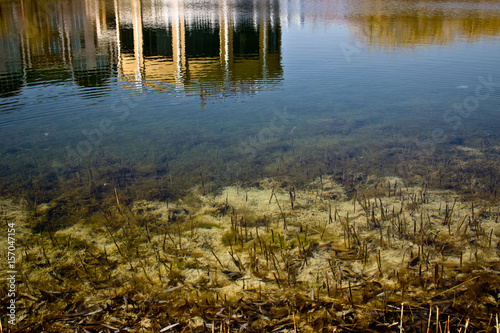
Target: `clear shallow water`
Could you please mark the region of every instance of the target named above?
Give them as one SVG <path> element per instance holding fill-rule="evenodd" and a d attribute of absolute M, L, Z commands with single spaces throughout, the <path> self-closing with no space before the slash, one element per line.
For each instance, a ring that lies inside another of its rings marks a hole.
<path fill-rule="evenodd" d="M 187 185 L 210 179 L 217 185 L 264 176 L 275 176 L 282 160 L 292 178 L 294 167 L 309 159 L 313 165 L 321 155 L 328 161 L 337 159 L 370 160 L 379 170 L 402 159 L 409 146 L 430 156 L 437 147 L 445 153 L 455 146 L 497 146 L 500 121 L 500 3 L 493 1 L 147 1 L 133 0 L 89 1 L 2 2 L 0 16 L 0 77 L 0 145 L 2 185 L 29 182 L 33 176 L 45 180 L 52 172 L 64 178 L 79 172 L 82 165 L 95 165 L 95 173 L 104 166 L 147 169 L 143 177 L 178 180 Z M 321 163 L 322 172 L 337 172 Z M 388 146 L 394 148 L 386 159 Z"/>

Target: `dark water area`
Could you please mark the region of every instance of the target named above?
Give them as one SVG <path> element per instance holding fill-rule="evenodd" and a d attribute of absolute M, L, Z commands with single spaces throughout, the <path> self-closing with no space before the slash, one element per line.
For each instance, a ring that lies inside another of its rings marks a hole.
<path fill-rule="evenodd" d="M 46 202 L 79 191 L 79 196 L 101 199 L 112 195 L 114 187 L 127 192 L 130 198 L 165 199 L 177 197 L 196 184 L 211 192 L 230 184 L 250 184 L 256 179 L 271 177 L 299 185 L 325 174 L 335 175 L 345 184 L 350 178 L 353 186 L 370 175 L 397 176 L 413 181 L 422 181 L 446 188 L 463 188 L 461 177 L 478 179 L 477 189 L 492 196 L 499 187 L 500 71 L 500 4 L 496 1 L 195 1 L 22 1 L 0 3 L 0 170 L 2 195 L 23 195 L 34 203 Z"/>

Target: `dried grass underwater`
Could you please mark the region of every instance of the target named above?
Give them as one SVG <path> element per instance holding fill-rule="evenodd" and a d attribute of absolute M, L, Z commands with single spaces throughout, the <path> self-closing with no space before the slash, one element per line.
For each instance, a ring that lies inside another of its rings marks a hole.
<path fill-rule="evenodd" d="M 21 203 L 6 201 L 1 202 L 3 235 L 9 222 L 16 222 L 18 245 L 18 295 L 17 324 L 9 332 L 313 332 L 499 332 L 500 270 L 500 208 L 497 202 L 482 200 L 462 202 L 460 197 L 451 191 L 430 190 L 425 186 L 408 188 L 397 178 L 373 179 L 368 185 L 358 187 L 355 195 L 348 199 L 341 185 L 326 177 L 321 177 L 301 191 L 290 185 L 264 181 L 251 188 L 226 187 L 220 195 L 202 195 L 200 190 L 194 190 L 182 200 L 173 203 L 142 201 L 131 204 L 120 203 L 120 191 L 114 191 L 114 204 L 87 217 L 70 227 L 50 232 L 32 233 L 33 225 L 52 211 L 47 204 L 38 205 L 36 217 L 25 212 Z M 0 295 L 4 305 L 7 298 L 7 285 L 2 285 Z M 2 317 L 3 329 L 8 327 Z"/>

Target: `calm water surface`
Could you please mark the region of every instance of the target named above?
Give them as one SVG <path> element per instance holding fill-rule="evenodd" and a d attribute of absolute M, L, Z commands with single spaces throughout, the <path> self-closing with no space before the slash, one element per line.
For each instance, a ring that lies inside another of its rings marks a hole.
<path fill-rule="evenodd" d="M 364 167 L 395 175 L 437 154 L 451 153 L 458 148 L 469 149 L 491 147 L 494 156 L 499 143 L 500 115 L 500 3 L 496 1 L 293 0 L 217 1 L 94 0 L 52 1 L 24 0 L 0 3 L 0 172 L 4 194 L 33 185 L 33 178 L 39 182 L 69 179 L 86 169 L 93 187 L 107 179 L 123 187 L 117 175 L 103 175 L 111 169 L 128 168 L 135 171 L 135 178 L 150 178 L 167 186 L 177 181 L 187 185 L 210 182 L 217 186 L 264 176 L 298 175 L 304 164 L 322 162 L 304 173 L 337 172 L 334 165 L 349 159 Z"/>

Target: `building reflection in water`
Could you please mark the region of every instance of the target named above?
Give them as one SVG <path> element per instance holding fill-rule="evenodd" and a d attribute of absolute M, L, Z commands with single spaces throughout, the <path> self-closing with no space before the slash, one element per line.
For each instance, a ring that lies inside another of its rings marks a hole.
<path fill-rule="evenodd" d="M 107 13 L 99 14 L 102 7 L 98 2 L 92 1 L 41 2 L 34 0 L 23 0 L 18 2 L 4 2 L 0 5 L 1 21 L 0 32 L 0 39 L 3 46 L 0 51 L 0 80 L 2 80 L 2 95 L 17 93 L 24 84 L 31 85 L 61 82 L 71 80 L 82 86 L 100 86 L 116 73 L 116 61 L 118 57 L 118 45 L 108 28 L 102 25 L 101 21 L 106 19 Z"/>
<path fill-rule="evenodd" d="M 500 32 L 500 7 L 498 2 L 485 0 L 437 2 L 433 0 L 418 0 L 410 2 L 403 0 L 357 0 L 357 8 L 355 12 L 350 13 L 348 19 L 351 24 L 352 30 L 356 35 L 364 39 L 368 45 L 388 50 L 426 47 L 434 45 L 448 45 L 465 41 L 470 42 L 498 39 Z"/>
<path fill-rule="evenodd" d="M 199 94 L 202 101 L 209 99 L 268 89 L 282 78 L 281 53 L 281 33 L 278 0 L 269 0 L 249 3 L 223 0 L 201 2 L 181 0 L 162 1 L 156 0 L 97 0 L 65 1 L 54 3 L 38 2 L 34 0 L 23 0 L 19 2 L 2 3 L 0 14 L 0 74 L 2 97 L 18 92 L 23 85 L 72 80 L 81 86 L 91 87 L 104 85 L 114 77 L 140 90 L 164 90 Z"/>
<path fill-rule="evenodd" d="M 200 98 L 204 99 L 211 95 L 218 94 L 222 96 L 246 89 L 259 89 L 260 85 L 270 83 L 282 77 L 281 56 L 281 35 L 278 3 L 274 1 L 259 2 L 245 9 L 245 3 L 230 3 L 226 0 L 209 3 L 202 3 L 193 1 L 173 0 L 160 6 L 152 2 L 132 0 L 118 3 L 119 22 L 117 22 L 121 53 L 119 66 L 120 76 L 136 84 L 141 83 L 142 89 L 158 89 L 158 82 L 171 83 L 176 90 L 182 90 L 191 85 L 199 85 Z"/>
<path fill-rule="evenodd" d="M 491 38 L 498 38 L 500 26 L 500 9 L 494 1 L 469 1 L 458 6 L 451 2 L 437 4 L 432 0 L 416 0 L 409 3 L 402 0 L 255 0 L 82 0 L 50 2 L 34 0 L 18 0 L 11 2 L 0 1 L 0 95 L 6 96 L 18 93 L 24 85 L 72 80 L 79 85 L 88 87 L 105 85 L 115 78 L 130 87 L 142 91 L 158 91 L 165 90 L 182 94 L 199 94 L 202 103 L 208 99 L 243 94 L 250 94 L 261 89 L 270 89 L 284 77 L 281 61 L 281 26 L 303 26 L 304 22 L 321 22 L 347 25 L 356 38 L 362 38 L 366 44 L 386 49 L 424 47 Z"/>

